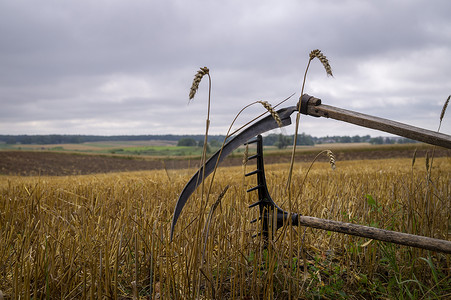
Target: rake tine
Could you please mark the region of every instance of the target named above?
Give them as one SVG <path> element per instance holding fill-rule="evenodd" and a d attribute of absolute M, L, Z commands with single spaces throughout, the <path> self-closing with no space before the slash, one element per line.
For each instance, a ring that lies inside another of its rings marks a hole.
<path fill-rule="evenodd" d="M 246 192 L 250 192 L 256 190 L 258 191 L 258 201 L 250 205 L 249 208 L 259 206 L 260 214 L 258 220 L 262 221 L 262 232 L 255 236 L 263 235 L 266 247 L 268 242 L 270 227 L 276 230 L 283 226 L 284 223 L 291 219 L 293 225 L 298 225 L 298 214 L 290 214 L 278 207 L 272 199 L 270 195 L 267 187 L 264 169 L 263 154 L 263 144 L 261 135 L 258 135 L 255 141 L 257 142 L 257 153 L 248 159 L 257 158 L 257 169 L 244 176 L 257 175 L 257 186 L 251 188 Z M 257 218 L 250 222 L 253 223 L 257 222 Z"/>
<path fill-rule="evenodd" d="M 260 172 L 261 172 L 261 171 L 257 169 L 258 170 L 253 171 L 244 175 L 247 177 L 248 176 L 254 175 Z"/>

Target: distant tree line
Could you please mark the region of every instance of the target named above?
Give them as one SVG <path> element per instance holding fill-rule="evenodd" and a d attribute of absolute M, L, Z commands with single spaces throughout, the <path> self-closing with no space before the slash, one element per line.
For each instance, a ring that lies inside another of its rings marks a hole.
<path fill-rule="evenodd" d="M 82 135 L 0 135 L 0 143 L 13 144 L 74 144 L 91 142 L 114 141 L 139 141 L 156 140 L 177 141 L 179 146 L 192 146 L 203 147 L 204 135 L 132 135 L 110 136 Z M 362 136 L 357 135 L 353 136 L 337 136 L 315 137 L 303 133 L 298 135 L 297 141 L 297 145 L 311 145 L 329 143 L 360 143 L 383 144 L 392 144 L 415 143 L 416 141 L 410 139 L 398 137 L 372 137 L 368 135 Z M 282 150 L 293 144 L 294 135 L 273 134 L 272 133 L 264 137 L 263 141 L 264 145 L 271 146 L 275 146 Z M 224 135 L 212 135 L 208 137 L 208 147 L 221 147 L 225 137 Z"/>
<path fill-rule="evenodd" d="M 321 138 L 313 137 L 315 144 L 334 143 L 371 143 L 372 139 L 370 135 L 361 136 L 357 135 L 353 136 L 332 136 L 320 137 Z"/>
<path fill-rule="evenodd" d="M 318 137 L 313 137 L 314 144 L 335 143 L 360 143 L 381 144 L 400 144 L 413 143 L 417 143 L 417 141 L 411 139 L 400 137 L 372 137 L 369 135 L 362 136 L 357 135 L 353 136 L 329 136 L 317 138 Z"/>
<path fill-rule="evenodd" d="M 382 144 L 394 144 L 415 143 L 416 141 L 410 139 L 398 137 L 372 137 L 368 135 L 362 136 L 357 135 L 353 136 L 337 136 L 315 137 L 303 133 L 297 136 L 297 145 L 310 145 L 329 143 L 359 143 Z M 294 139 L 294 135 L 271 134 L 263 138 L 263 145 L 273 145 L 279 148 L 279 149 L 283 149 L 289 146 L 292 146 Z"/>
<path fill-rule="evenodd" d="M 418 143 L 418 141 L 412 140 L 413 139 L 394 137 L 374 137 L 376 138 L 371 138 L 369 142 L 372 144 L 403 144 L 414 143 Z"/>
<path fill-rule="evenodd" d="M 177 141 L 183 138 L 192 138 L 197 141 L 205 139 L 203 135 L 131 135 L 109 136 L 85 135 L 0 135 L 0 142 L 8 144 L 74 144 L 91 142 L 114 141 L 143 141 L 154 140 Z M 210 136 L 209 139 L 214 140 L 223 141 L 224 137 L 223 135 Z"/>
<path fill-rule="evenodd" d="M 269 134 L 263 138 L 263 145 L 270 146 L 275 146 L 281 149 L 287 148 L 289 146 L 293 145 L 294 137 L 294 135 L 273 134 Z M 298 134 L 297 141 L 297 145 L 314 145 L 315 143 L 313 137 L 304 133 L 300 134 Z"/>

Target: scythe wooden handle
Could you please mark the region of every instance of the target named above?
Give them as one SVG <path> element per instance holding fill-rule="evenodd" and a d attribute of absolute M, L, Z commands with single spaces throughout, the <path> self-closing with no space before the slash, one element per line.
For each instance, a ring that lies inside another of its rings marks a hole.
<path fill-rule="evenodd" d="M 321 100 L 305 93 L 301 98 L 301 107 L 300 112 L 304 114 L 316 117 L 324 117 L 342 121 L 365 127 L 382 131 L 426 143 L 451 149 L 451 136 L 398 122 L 386 119 L 364 114 L 327 105 L 321 104 Z"/>

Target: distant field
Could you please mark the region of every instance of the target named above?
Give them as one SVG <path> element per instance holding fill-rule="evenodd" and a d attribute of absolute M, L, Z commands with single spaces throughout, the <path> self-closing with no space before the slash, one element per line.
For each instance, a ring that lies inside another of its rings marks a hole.
<path fill-rule="evenodd" d="M 36 144 L 0 145 L 0 150 L 23 150 L 36 151 L 69 152 L 85 153 L 106 154 L 137 155 L 154 156 L 196 156 L 201 155 L 202 148 L 198 147 L 189 147 L 177 146 L 177 142 L 175 141 L 149 140 L 151 141 L 134 141 L 120 142 L 114 141 L 94 142 L 75 144 L 48 144 L 42 145 Z"/>
<path fill-rule="evenodd" d="M 164 146 L 169 147 L 173 147 L 177 145 L 177 141 L 153 140 L 147 141 L 132 141 L 122 142 L 116 141 L 94 142 L 75 144 L 47 144 L 43 145 L 37 144 L 26 144 L 8 145 L 6 144 L 0 145 L 0 149 L 32 150 L 62 151 L 69 151 L 92 152 L 102 152 L 114 151 L 114 149 L 122 148 L 153 147 L 159 147 Z"/>
<path fill-rule="evenodd" d="M 116 154 L 129 155 L 152 156 L 200 156 L 202 151 L 202 147 L 193 147 L 177 146 L 177 141 L 155 140 L 147 141 L 110 141 L 94 142 L 75 144 L 47 144 L 43 145 L 37 144 L 16 144 L 12 145 L 4 144 L 0 144 L 0 150 L 20 150 L 70 152 L 97 154 Z M 315 152 L 321 149 L 327 149 L 339 151 L 393 151 L 421 149 L 427 149 L 432 147 L 424 144 L 394 144 L 374 145 L 367 143 L 330 143 L 328 144 L 317 144 L 314 146 L 297 146 L 297 152 L 304 153 Z M 265 146 L 265 152 L 280 154 L 287 152 L 291 152 L 291 148 L 279 149 L 274 146 Z M 244 149 L 243 145 L 234 153 L 241 153 Z M 219 149 L 217 148 L 210 148 L 211 154 Z"/>
<path fill-rule="evenodd" d="M 201 147 L 182 147 L 163 145 L 146 146 L 139 143 L 103 143 L 75 144 L 63 144 L 56 147 L 32 145 L 21 148 L 20 152 L 17 147 L 0 150 L 0 174 L 13 175 L 71 175 L 161 169 L 179 169 L 196 167 L 199 162 L 201 151 Z M 331 149 L 335 155 L 338 164 L 342 161 L 394 158 L 412 158 L 415 150 L 417 157 L 424 157 L 427 151 L 432 151 L 432 147 L 424 144 L 380 145 L 358 144 L 326 144 L 328 145 L 304 146 L 298 147 L 296 159 L 297 162 L 311 162 L 322 149 Z M 269 164 L 289 162 L 291 157 L 291 149 L 280 150 L 275 147 L 265 147 L 265 163 Z M 222 166 L 234 166 L 241 165 L 243 158 L 244 147 L 240 147 L 228 158 L 223 162 Z M 441 148 L 436 148 L 435 157 L 451 157 L 451 151 Z M 318 161 L 327 161 L 327 157 L 321 156 Z M 211 154 L 217 149 L 212 149 Z"/>

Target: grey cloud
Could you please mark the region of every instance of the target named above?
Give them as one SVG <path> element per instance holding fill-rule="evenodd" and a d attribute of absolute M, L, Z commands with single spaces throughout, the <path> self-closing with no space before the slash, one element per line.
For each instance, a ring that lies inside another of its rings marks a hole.
<path fill-rule="evenodd" d="M 306 90 L 330 104 L 432 128 L 437 123 L 430 109 L 440 111 L 442 103 L 450 93 L 451 23 L 447 14 L 451 8 L 449 1 L 435 1 L 433 6 L 427 1 L 281 1 L 276 4 L 271 1 L 230 1 L 224 2 L 202 1 L 47 1 L 32 4 L 20 1 L 3 1 L 0 7 L 0 133 L 70 133 L 129 134 L 146 132 L 177 133 L 181 130 L 191 133 L 204 133 L 207 87 L 204 81 L 193 103 L 188 105 L 188 92 L 193 76 L 200 66 L 209 66 L 212 78 L 212 132 L 224 133 L 236 113 L 245 105 L 257 100 L 266 100 L 273 104 L 293 93 L 298 93 L 286 104 L 293 105 L 299 96 L 301 81 L 310 50 L 317 48 L 322 49 L 331 62 L 336 78 L 327 78 L 319 62 L 312 62 L 308 76 Z M 350 131 L 364 134 L 367 130 L 334 124 L 327 129 L 333 134 Z M 323 135 L 317 120 L 306 119 L 303 128 L 313 135 Z M 242 121 L 262 111 L 258 107 L 251 107 L 243 113 Z M 441 127 L 450 134 L 449 122 Z"/>

